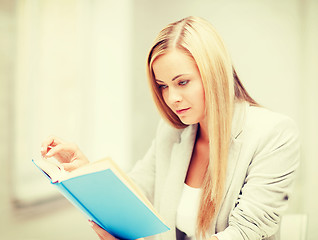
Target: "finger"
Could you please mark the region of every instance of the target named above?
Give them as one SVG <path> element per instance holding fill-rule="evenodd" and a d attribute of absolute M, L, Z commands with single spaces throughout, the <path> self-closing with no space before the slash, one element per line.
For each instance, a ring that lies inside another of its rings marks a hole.
<path fill-rule="evenodd" d="M 46 158 L 52 157 L 57 154 L 62 152 L 63 150 L 64 152 L 65 145 L 64 147 L 61 143 L 60 145 L 57 145 L 53 147 L 50 147 L 50 151 L 49 149 L 45 155 Z"/>
<path fill-rule="evenodd" d="M 95 232 L 98 236 L 100 240 L 105 240 L 105 238 L 99 234 L 95 231 Z"/>
<path fill-rule="evenodd" d="M 42 142 L 41 147 L 41 155 L 44 156 L 45 156 L 50 149 L 48 148 L 49 146 L 53 147 L 57 145 L 62 143 L 63 141 L 55 136 L 51 136 L 49 137 L 45 140 Z"/>
<path fill-rule="evenodd" d="M 97 224 L 91 221 L 90 220 L 92 227 L 92 229 L 97 233 L 100 238 L 100 239 L 105 240 L 118 240 L 115 237 L 110 234 L 105 230 L 102 228 Z"/>
<path fill-rule="evenodd" d="M 68 161 L 69 161 L 73 160 L 71 158 L 72 156 L 75 152 L 75 146 L 72 144 L 60 144 L 53 147 L 49 150 L 45 156 L 46 157 L 53 157 L 58 154 L 65 155 L 70 155 Z"/>
<path fill-rule="evenodd" d="M 89 220 L 88 221 L 91 228 L 92 226 L 92 228 L 98 236 L 100 240 L 101 239 L 102 240 L 103 239 L 102 236 L 93 229 L 93 225 L 94 225 L 93 221 Z"/>

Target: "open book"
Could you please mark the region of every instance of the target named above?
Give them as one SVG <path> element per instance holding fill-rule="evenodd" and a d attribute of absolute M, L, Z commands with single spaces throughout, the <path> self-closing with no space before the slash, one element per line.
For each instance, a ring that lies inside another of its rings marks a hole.
<path fill-rule="evenodd" d="M 43 159 L 38 161 L 32 160 L 39 169 L 41 170 L 69 201 L 85 213 L 89 219 L 95 222 L 114 236 L 121 239 L 136 239 L 153 235 L 170 230 L 157 213 L 151 204 L 138 188 L 127 176 L 109 157 L 102 160 L 90 163 L 70 172 L 65 171 L 58 163 Z"/>

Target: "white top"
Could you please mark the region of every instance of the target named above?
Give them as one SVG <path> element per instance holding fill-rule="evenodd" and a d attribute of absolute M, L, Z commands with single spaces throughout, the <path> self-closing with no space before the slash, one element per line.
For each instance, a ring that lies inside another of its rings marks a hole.
<path fill-rule="evenodd" d="M 199 204 L 200 203 L 201 189 L 199 188 L 195 188 L 191 187 L 186 184 L 184 184 L 184 186 L 183 190 L 177 211 L 176 220 L 176 226 L 178 229 L 186 234 L 189 240 L 195 240 L 195 231 L 197 219 Z"/>

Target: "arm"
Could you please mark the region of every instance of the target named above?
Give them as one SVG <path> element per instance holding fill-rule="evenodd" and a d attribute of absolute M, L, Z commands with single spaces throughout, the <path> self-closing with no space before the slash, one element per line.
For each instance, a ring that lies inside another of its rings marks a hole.
<path fill-rule="evenodd" d="M 143 192 L 148 199 L 152 202 L 153 202 L 154 189 L 155 169 L 155 140 L 154 140 L 151 146 L 142 160 L 138 161 L 128 175 L 137 185 Z"/>
<path fill-rule="evenodd" d="M 244 240 L 257 239 L 262 239 L 273 235 L 278 231 L 281 216 L 288 206 L 288 201 L 295 175 L 295 171 L 299 163 L 299 152 L 298 131 L 294 124 L 290 119 L 284 118 L 261 135 L 257 140 L 257 145 L 252 159 L 248 167 L 245 180 L 233 210 L 229 218 L 229 226 L 223 231 L 216 234 L 219 240 L 244 239 Z"/>
<path fill-rule="evenodd" d="M 153 141 L 150 148 L 148 150 L 144 157 L 136 163 L 132 170 L 128 174 L 131 179 L 138 185 L 148 199 L 153 203 L 155 179 L 156 169 L 156 158 L 157 144 L 159 138 L 160 140 L 163 130 L 164 126 L 164 122 L 161 120 L 157 128 L 156 133 L 156 137 Z M 159 148 L 163 147 L 160 144 Z"/>

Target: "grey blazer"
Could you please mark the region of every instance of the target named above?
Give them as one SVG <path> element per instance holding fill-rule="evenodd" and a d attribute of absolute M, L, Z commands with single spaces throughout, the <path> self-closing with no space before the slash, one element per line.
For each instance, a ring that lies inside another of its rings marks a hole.
<path fill-rule="evenodd" d="M 225 192 L 220 210 L 211 224 L 209 236 L 216 235 L 219 240 L 234 240 L 279 239 L 279 225 L 281 217 L 286 209 L 291 192 L 296 169 L 299 163 L 299 153 L 298 130 L 295 124 L 290 118 L 263 108 L 251 106 L 245 102 L 236 103 L 233 118 Z M 165 233 L 157 235 L 154 239 L 171 240 L 177 239 L 175 224 L 176 213 L 192 153 L 198 125 L 191 125 L 183 129 L 176 129 L 161 121 L 157 130 L 156 137 L 144 158 L 137 162 L 129 176 L 136 182 L 150 200 L 171 229 Z"/>

